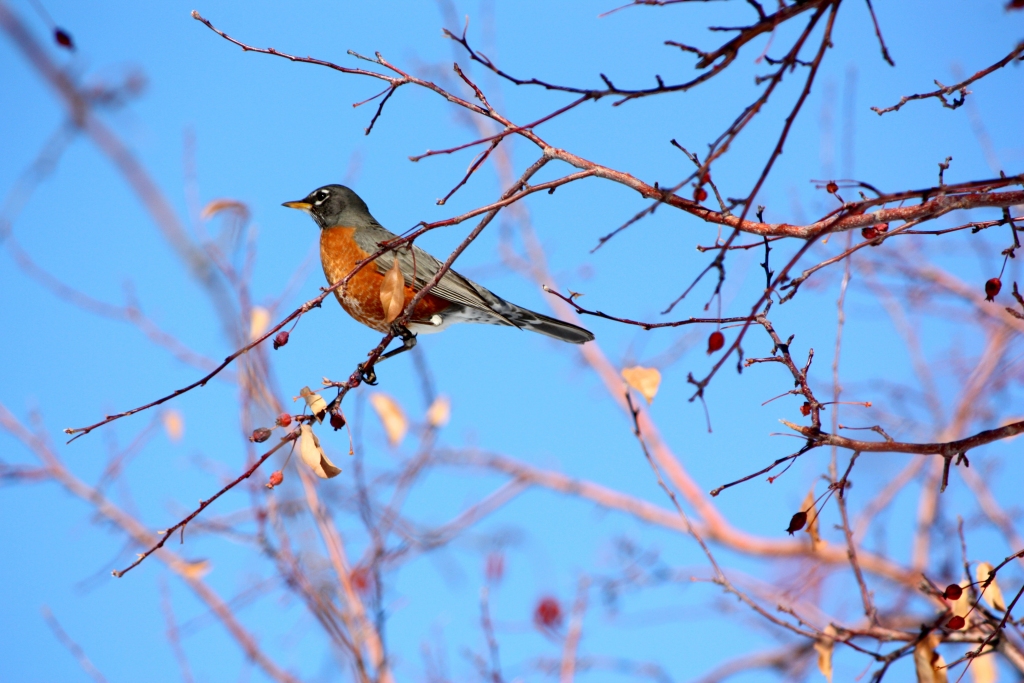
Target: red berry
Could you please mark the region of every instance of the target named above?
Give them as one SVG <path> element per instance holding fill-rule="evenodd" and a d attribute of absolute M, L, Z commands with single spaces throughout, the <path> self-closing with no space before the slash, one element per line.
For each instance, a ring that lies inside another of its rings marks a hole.
<path fill-rule="evenodd" d="M 711 181 L 711 176 L 710 171 L 706 171 L 700 175 L 699 180 L 699 184 L 702 185 L 707 183 Z"/>
<path fill-rule="evenodd" d="M 699 187 L 694 190 L 694 200 L 698 202 L 702 202 L 707 199 L 708 193 L 703 187 Z"/>
<path fill-rule="evenodd" d="M 838 191 L 838 185 L 833 181 L 829 181 L 826 186 L 827 193 L 834 194 Z"/>
<path fill-rule="evenodd" d="M 724 336 L 721 332 L 716 330 L 709 336 L 708 341 L 707 352 L 709 355 L 723 348 L 725 340 L 724 341 Z"/>
<path fill-rule="evenodd" d="M 357 567 L 350 573 L 350 581 L 354 589 L 361 594 L 366 594 L 372 586 L 373 578 L 368 568 L 364 567 Z"/>
<path fill-rule="evenodd" d="M 993 301 L 995 296 L 1001 291 L 1001 280 L 998 278 L 991 278 L 986 282 L 984 287 L 987 301 Z"/>
<path fill-rule="evenodd" d="M 950 584 L 945 588 L 944 595 L 946 599 L 952 600 L 956 600 L 960 598 L 963 592 L 962 587 L 957 584 Z"/>
<path fill-rule="evenodd" d="M 794 535 L 794 532 L 801 530 L 805 525 L 807 518 L 807 512 L 801 511 L 792 516 L 789 526 L 786 530 L 790 535 Z"/>
<path fill-rule="evenodd" d="M 280 331 L 275 337 L 273 341 L 273 347 L 275 350 L 287 344 L 289 340 L 289 331 Z"/>
<path fill-rule="evenodd" d="M 57 44 L 70 50 L 74 50 L 74 45 L 70 34 L 59 28 L 54 29 L 54 39 Z"/>
<path fill-rule="evenodd" d="M 268 482 L 266 486 L 269 490 L 279 485 L 283 482 L 283 472 L 279 470 L 271 473 Z"/>
<path fill-rule="evenodd" d="M 800 411 L 802 415 L 806 416 L 810 414 L 811 410 L 811 406 L 809 402 L 804 402 L 800 407 Z"/>
<path fill-rule="evenodd" d="M 254 429 L 250 437 L 250 441 L 257 443 L 261 443 L 267 441 L 271 435 L 271 430 L 264 427 Z"/>
<path fill-rule="evenodd" d="M 562 620 L 562 611 L 558 601 L 552 597 L 545 597 L 538 602 L 534 612 L 534 621 L 537 626 L 541 628 L 550 629 L 558 628 L 561 624 Z"/>
<path fill-rule="evenodd" d="M 330 414 L 330 424 L 334 429 L 336 431 L 344 427 L 346 423 L 346 421 L 342 414 L 338 411 L 332 411 Z"/>
<path fill-rule="evenodd" d="M 292 423 L 292 418 L 290 414 L 286 413 L 281 413 L 278 417 L 275 422 L 276 425 L 284 428 L 288 427 Z"/>
<path fill-rule="evenodd" d="M 953 630 L 959 630 L 965 627 L 965 620 L 963 616 L 955 615 L 947 622 L 946 627 Z"/>
<path fill-rule="evenodd" d="M 874 240 L 888 231 L 889 223 L 880 223 L 873 226 L 864 228 L 861 231 L 863 237 L 868 240 Z M 879 246 L 882 242 L 881 240 L 877 240 L 870 245 L 874 247 Z"/>

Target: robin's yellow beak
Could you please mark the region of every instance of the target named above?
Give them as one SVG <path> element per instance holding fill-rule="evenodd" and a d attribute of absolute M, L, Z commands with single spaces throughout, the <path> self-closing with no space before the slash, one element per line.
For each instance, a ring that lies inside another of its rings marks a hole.
<path fill-rule="evenodd" d="M 312 208 L 312 204 L 304 201 L 291 201 L 289 202 L 285 202 L 281 205 L 288 208 L 301 210 L 308 211 Z"/>

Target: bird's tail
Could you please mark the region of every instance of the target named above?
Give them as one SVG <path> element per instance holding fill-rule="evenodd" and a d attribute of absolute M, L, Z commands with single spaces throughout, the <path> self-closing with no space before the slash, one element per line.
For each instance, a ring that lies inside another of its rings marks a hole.
<path fill-rule="evenodd" d="M 508 322 L 517 327 L 542 334 L 557 339 L 571 343 L 580 344 L 594 340 L 594 335 L 589 331 L 583 328 L 516 305 L 500 299 L 492 304 L 492 309 Z"/>

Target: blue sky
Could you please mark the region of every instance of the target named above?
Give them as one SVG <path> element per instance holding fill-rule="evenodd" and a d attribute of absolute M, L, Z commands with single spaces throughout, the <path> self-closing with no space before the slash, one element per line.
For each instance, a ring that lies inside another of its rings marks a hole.
<path fill-rule="evenodd" d="M 474 67 L 439 30 L 451 26 L 435 3 L 247 2 L 53 2 L 45 8 L 76 40 L 75 54 L 50 47 L 50 56 L 87 84 L 144 75 L 143 94 L 101 118 L 131 146 L 185 223 L 195 225 L 206 202 L 227 196 L 247 204 L 256 228 L 252 296 L 262 306 L 282 297 L 282 314 L 316 295 L 323 279 L 315 255 L 316 228 L 308 218 L 279 206 L 325 183 L 344 182 L 360 193 L 377 219 L 396 233 L 491 202 L 503 188 L 488 166 L 443 207 L 436 204 L 466 171 L 472 151 L 410 163 L 409 156 L 462 143 L 476 136 L 450 105 L 429 92 L 405 86 L 391 99 L 371 135 L 363 135 L 375 105 L 350 106 L 380 91 L 378 82 L 238 50 L 189 17 L 193 9 L 247 43 L 357 66 L 345 50 L 382 55 L 414 73 L 450 80 L 453 58 L 467 68 L 514 122 L 531 121 L 572 100 L 571 96 L 503 84 Z M 995 176 L 977 133 L 979 121 L 1006 173 L 1020 173 L 1024 150 L 1020 117 L 1024 72 L 1011 66 L 972 86 L 971 106 L 952 111 L 926 100 L 880 118 L 870 110 L 988 65 L 1005 55 L 1022 36 L 1024 13 L 1005 13 L 1002 2 L 949 2 L 875 3 L 896 68 L 883 64 L 864 3 L 845 3 L 818 82 L 760 196 L 767 220 L 799 223 L 831 210 L 833 200 L 810 181 L 849 174 L 887 190 L 932 186 L 943 157 L 953 156 L 949 182 Z M 195 620 L 182 640 L 197 680 L 264 680 L 183 586 L 160 564 L 149 561 L 119 582 L 107 577 L 137 550 L 52 483 L 0 487 L 1 583 L 9 589 L 0 618 L 0 679 L 24 681 L 81 680 L 85 676 L 40 616 L 46 605 L 110 681 L 181 678 L 164 634 L 161 587 L 166 585 L 179 620 Z M 389 639 L 402 681 L 422 677 L 421 645 L 443 643 L 453 678 L 472 677 L 461 650 L 485 651 L 476 616 L 485 556 L 495 537 L 508 538 L 505 580 L 491 597 L 509 678 L 531 672 L 515 666 L 538 654 L 558 658 L 560 650 L 531 628 L 530 611 L 541 594 L 571 602 L 579 574 L 613 575 L 619 539 L 629 539 L 685 574 L 708 575 L 706 564 L 693 541 L 549 492 L 527 493 L 447 549 L 408 563 L 388 583 Z M 452 418 L 439 437 L 444 448 L 475 447 L 609 485 L 667 507 L 623 416 L 575 350 L 544 338 L 495 327 L 461 326 L 419 343 L 439 391 L 452 397 Z M 194 381 L 201 372 L 147 341 L 135 326 L 98 317 L 54 295 L 22 271 L 0 242 L 0 401 L 23 422 L 38 419 L 66 464 L 84 480 L 95 482 L 116 444 L 127 445 L 156 418 L 141 414 L 65 446 L 60 429 L 90 423 Z M 218 361 L 234 349 L 205 293 L 189 277 L 120 175 L 86 138 L 76 137 L 14 218 L 11 234 L 39 266 L 91 297 L 120 306 L 130 290 L 150 318 L 197 353 Z M 510 74 L 596 87 L 603 72 L 620 85 L 652 86 L 655 72 L 670 82 L 692 76 L 692 61 L 662 41 L 716 45 L 705 26 L 750 21 L 750 7 L 740 2 L 629 9 L 598 19 L 613 3 L 455 3 L 449 14 L 469 20 L 469 38 Z M 582 304 L 635 319 L 654 320 L 709 261 L 694 245 L 712 243 L 718 230 L 664 208 L 591 254 L 597 240 L 646 206 L 634 192 L 603 181 L 588 180 L 525 201 L 558 284 L 586 294 Z M 683 355 L 668 366 L 651 415 L 692 476 L 707 490 L 755 470 L 794 448 L 792 439 L 771 438 L 781 419 L 800 419 L 794 397 L 760 405 L 791 386 L 779 367 L 721 372 L 706 394 L 713 434 L 685 378 L 711 367 L 703 348 L 708 330 L 647 332 L 587 318 L 602 348 L 615 365 L 649 364 L 671 348 Z M 672 185 L 691 171 L 669 138 L 700 154 L 750 99 L 762 39 L 721 79 L 693 92 L 623 104 L 589 103 L 537 129 L 549 143 L 649 181 Z M 708 585 L 683 581 L 625 596 L 613 611 L 593 595 L 581 651 L 660 663 L 675 681 L 693 678 L 731 655 L 775 642 L 760 622 Z M 157 432 L 109 494 L 153 528 L 170 525 L 242 468 L 246 455 L 234 384 L 217 381 L 172 403 L 186 423 L 180 443 Z M 6 196 L 66 118 L 65 109 L 5 36 L 0 42 L 0 189 Z M 328 303 L 300 321 L 287 347 L 270 355 L 283 400 L 326 376 L 340 379 L 380 338 Z M 902 411 L 880 380 L 914 383 L 907 352 L 875 297 L 854 284 L 842 360 L 847 397 Z M 273 584 L 240 614 L 279 663 L 310 681 L 334 679 L 340 668 L 310 617 Z M 827 463 L 827 453 L 816 451 L 773 486 L 755 480 L 716 499 L 723 513 L 744 530 L 776 537 Z M 780 335 L 797 334 L 798 355 L 818 350 L 816 387 L 829 392 L 839 269 L 812 280 L 800 297 L 772 312 Z M 755 181 L 800 85 L 792 78 L 713 172 L 726 195 L 743 196 Z M 410 516 L 439 524 L 504 481 L 479 471 L 445 467 L 430 475 L 408 500 Z M 222 536 L 193 533 L 180 551 L 212 562 L 209 582 L 226 597 L 273 574 L 256 552 Z M 463 254 L 458 269 L 511 301 L 549 313 L 541 288 L 502 265 L 497 221 Z M 1002 235 L 921 242 L 921 252 L 980 288 L 1001 266 Z M 360 390 L 350 407 L 369 472 L 378 474 L 414 452 L 414 442 L 390 449 Z M 979 336 L 940 317 L 920 319 L 926 355 L 937 369 L 979 349 Z M 731 258 L 722 314 L 743 315 L 764 283 L 757 250 Z M 419 422 L 425 409 L 410 358 L 383 365 L 380 384 Z M 914 488 L 889 511 L 887 549 L 903 559 L 917 498 Z M 859 464 L 857 487 L 868 492 L 884 484 L 908 459 L 878 455 Z M 427 234 L 418 244 L 442 257 L 461 241 L 472 223 Z M 723 550 L 725 564 L 768 580 L 797 570 L 793 564 L 764 567 Z M 978 518 L 972 499 L 954 490 L 943 499 L 945 519 Z M 978 530 L 971 550 L 991 561 L 1010 551 L 995 534 Z M 42 41 L 49 29 L 30 2 L 7 3 Z M 1023 472 L 1010 460 L 992 472 L 992 486 L 1006 494 Z M 991 423 L 1020 413 L 1020 389 L 997 397 Z M 0 435 L 4 463 L 32 463 L 32 455 L 7 435 Z M 973 460 L 983 470 L 1021 447 L 1014 442 L 988 448 Z M 675 313 L 701 316 L 712 284 L 705 282 Z M 342 504 L 353 483 L 347 462 L 342 477 L 318 485 Z M 250 497 L 240 490 L 210 508 L 218 516 L 248 507 Z M 837 614 L 857 614 L 853 590 L 827 597 Z M 536 151 L 517 141 L 511 151 L 517 173 L 535 158 Z M 325 448 L 343 462 L 348 445 L 341 432 L 324 436 Z M 354 516 L 339 516 L 356 549 L 365 541 Z M 841 653 L 837 665 L 850 679 L 865 663 Z M 752 331 L 746 354 L 767 355 L 771 345 Z M 949 372 L 938 383 L 947 402 L 962 380 Z M 933 438 L 894 420 L 894 437 Z"/>

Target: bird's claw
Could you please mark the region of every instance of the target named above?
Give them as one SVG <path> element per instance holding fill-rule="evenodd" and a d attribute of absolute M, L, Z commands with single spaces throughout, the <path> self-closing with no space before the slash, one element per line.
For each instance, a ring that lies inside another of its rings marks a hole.
<path fill-rule="evenodd" d="M 363 382 L 371 386 L 376 386 L 378 382 L 375 371 L 373 366 L 366 367 L 366 363 L 361 363 L 357 366 Z"/>

